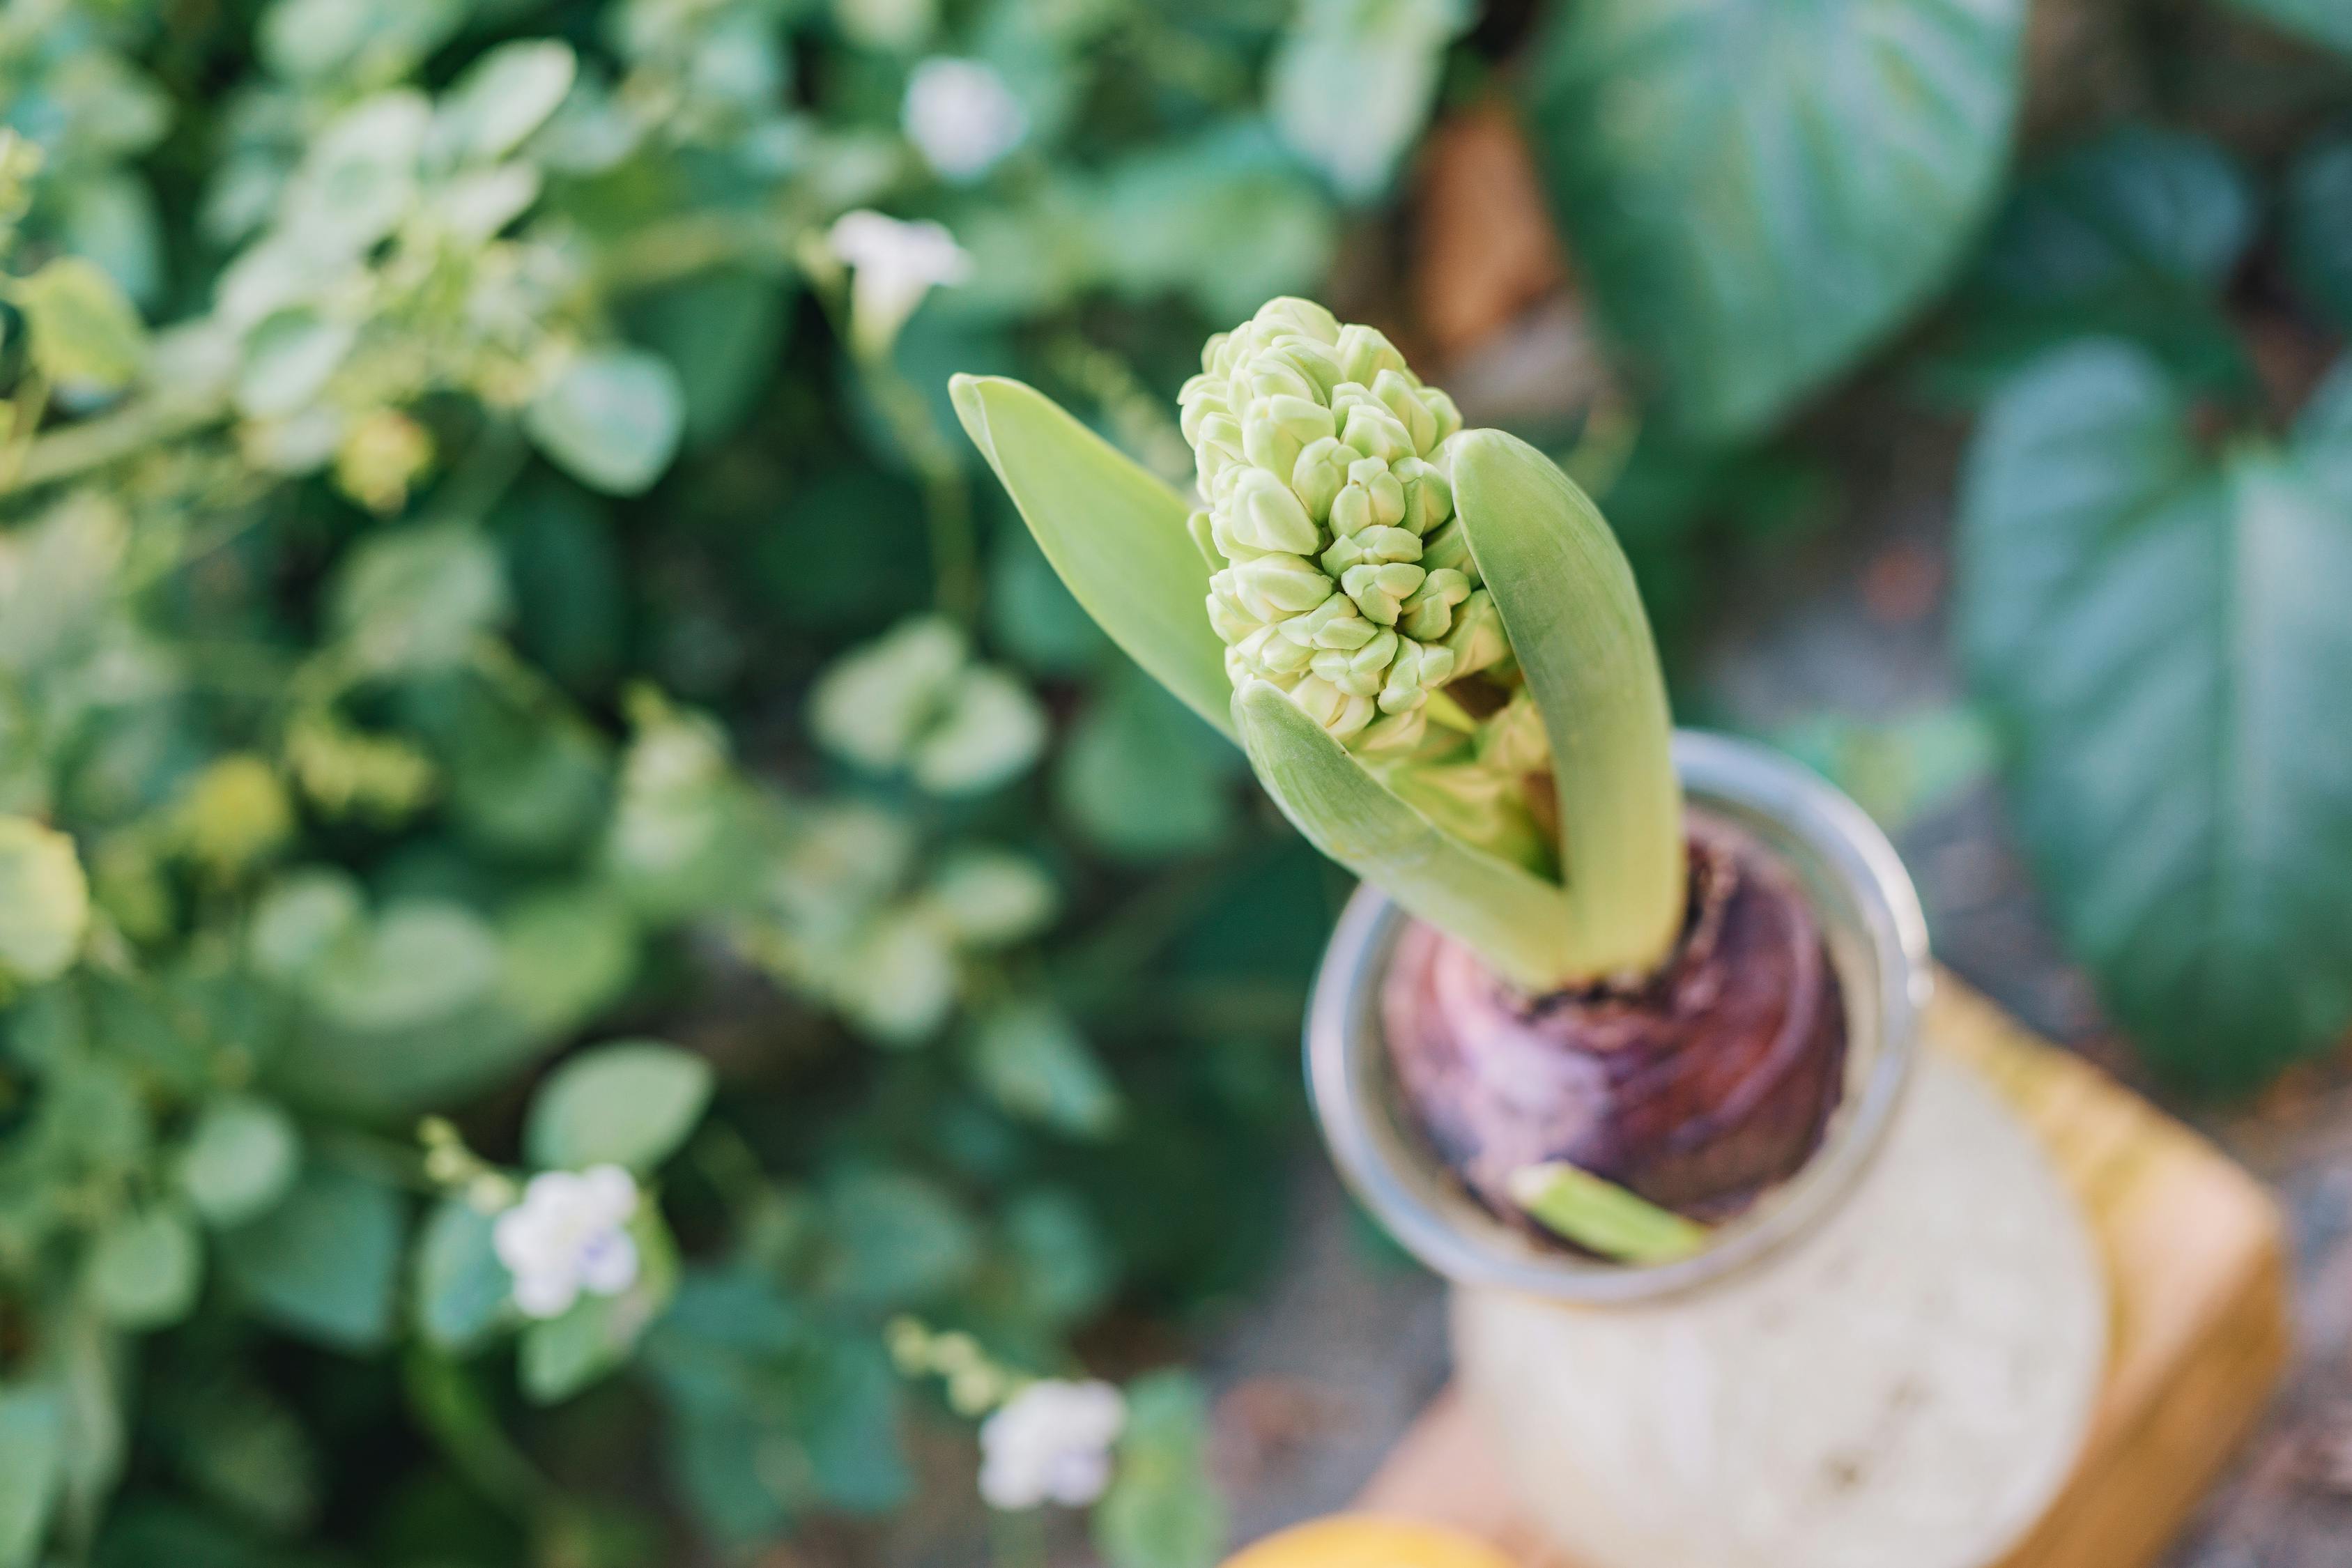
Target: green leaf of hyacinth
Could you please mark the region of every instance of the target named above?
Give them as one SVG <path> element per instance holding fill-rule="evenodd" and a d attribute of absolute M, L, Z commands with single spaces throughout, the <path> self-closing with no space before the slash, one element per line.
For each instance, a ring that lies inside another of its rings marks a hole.
<path fill-rule="evenodd" d="M 1189 509 L 1178 492 L 1118 451 L 1036 390 L 1007 377 L 957 375 L 950 385 L 963 426 L 1010 493 L 1046 556 L 1080 603 L 1137 663 L 1224 733 L 1234 733 L 1223 648 L 1204 613 L 1211 572 L 1185 528 Z"/>
<path fill-rule="evenodd" d="M 1560 889 L 1523 869 L 1465 845 L 1441 831 L 1391 791 L 1280 689 L 1265 681 L 1251 681 L 1234 694 L 1233 718 L 1259 779 L 1291 822 L 1322 852 L 1391 894 L 1405 910 L 1467 943 L 1508 981 L 1531 991 L 1549 991 L 1580 973 L 1570 907 Z"/>
<path fill-rule="evenodd" d="M 1621 1262 L 1642 1265 L 1669 1262 L 1704 1250 L 1712 1235 L 1706 1227 L 1654 1204 L 1625 1188 L 1567 1162 L 1551 1162 L 1523 1167 L 1512 1174 L 1509 1184 L 1512 1197 L 1527 1214 L 1553 1233 L 1595 1254 Z"/>
<path fill-rule="evenodd" d="M 1585 976 L 1650 970 L 1670 950 L 1681 929 L 1686 888 L 1680 789 L 1671 757 L 1672 721 L 1654 643 L 1631 569 L 1612 531 L 1588 497 L 1540 451 L 1499 431 L 1473 429 L 1453 442 L 1454 496 L 1463 529 L 1544 721 L 1553 758 L 1561 826 L 1563 883 L 1573 919 L 1575 970 Z"/>

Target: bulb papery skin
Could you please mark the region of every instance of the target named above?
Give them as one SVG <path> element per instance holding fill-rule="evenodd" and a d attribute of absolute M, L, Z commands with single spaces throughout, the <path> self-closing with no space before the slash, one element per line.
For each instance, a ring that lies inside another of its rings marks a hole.
<path fill-rule="evenodd" d="M 1281 297 L 1204 347 L 1202 370 L 1180 392 L 1181 426 L 1195 454 L 1197 485 L 1207 509 L 1194 515 L 1191 530 L 1214 571 L 1207 607 L 1234 684 L 1261 678 L 1284 689 L 1332 736 L 1361 753 L 1403 753 L 1423 738 L 1429 693 L 1502 659 L 1509 651 L 1454 517 L 1446 445 L 1463 426 L 1452 399 L 1416 378 L 1396 349 L 1375 328 L 1342 324 L 1318 304 Z"/>

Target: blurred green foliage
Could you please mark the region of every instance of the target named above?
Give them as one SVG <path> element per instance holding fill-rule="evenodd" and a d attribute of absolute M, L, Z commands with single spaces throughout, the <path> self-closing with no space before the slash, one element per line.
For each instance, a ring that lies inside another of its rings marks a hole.
<path fill-rule="evenodd" d="M 1075 1365 L 1072 1338 L 1115 1309 L 1183 1312 L 1237 1286 L 1272 1234 L 1262 1194 L 1297 1126 L 1288 1042 L 1330 886 L 1244 797 L 1222 741 L 1173 731 L 946 442 L 945 370 L 993 363 L 1084 385 L 1108 421 L 1175 437 L 1153 397 L 1218 316 L 1318 281 L 1338 243 L 1339 195 L 1379 195 L 1432 105 L 1453 9 L 1392 23 L 1345 4 L 1298 19 L 1251 6 L 762 0 L 277 0 L 257 6 L 36 0 L 0 7 L 0 1562 L 623 1563 L 661 1540 L 728 1550 L 909 1501 L 922 1413 L 946 1443 L 959 1425 L 890 1371 L 880 1325 L 911 1309 L 1035 1373 Z M 634 1169 L 633 1283 L 542 1321 L 519 1315 L 492 1223 L 530 1170 Z M 1216 1549 L 1197 1396 L 1178 1381 L 1138 1386 L 1130 1466 L 1102 1527 L 1121 1562 L 1196 1563 Z M 878 205 L 945 222 L 973 258 L 969 283 L 869 333 L 850 322 L 877 280 L 827 249 L 841 214 Z M 1017 106 L 976 162 L 973 80 Z M 1360 84 L 1394 100 L 1380 127 L 1345 127 Z"/>
<path fill-rule="evenodd" d="M 891 1368 L 883 1325 L 912 1311 L 1021 1370 L 1139 1373 L 1095 1541 L 1118 1564 L 1192 1568 L 1219 1549 L 1200 1394 L 1135 1327 L 1230 1297 L 1273 1238 L 1270 1185 L 1297 1135 L 1295 1019 L 1338 885 L 1255 797 L 1234 749 L 1109 649 L 956 437 L 947 374 L 1006 370 L 1045 386 L 1160 472 L 1186 469 L 1171 398 L 1206 332 L 1379 257 L 1375 221 L 1448 93 L 1486 92 L 1524 8 L 1419 0 L 4 0 L 0 37 L 0 1564 L 607 1564 L 730 1558 L 813 1531 L 851 1562 L 881 1556 L 921 1477 L 970 1472 L 961 1415 Z M 1999 742 L 2063 923 L 2163 1059 L 2225 1082 L 2314 1047 L 2351 1016 L 2352 766 L 2342 753 L 2347 492 L 2340 391 L 2282 430 L 2352 312 L 2352 104 L 2334 6 L 2276 0 L 2164 8 L 2263 35 L 2296 82 L 2289 125 L 2206 103 L 2178 27 L 2134 43 L 2138 118 L 2036 147 L 2004 192 L 2025 80 L 2016 4 L 1560 5 L 1509 66 L 1633 416 L 1580 453 L 1663 612 L 1706 605 L 1717 521 L 1766 548 L 1834 500 L 1834 474 L 1787 426 L 1878 344 L 1910 348 L 1907 387 L 1993 408 L 1969 468 L 1960 617 L 1989 715 L 1790 732 L 1892 816 L 1947 797 Z M 628 1286 L 537 1320 L 518 1311 L 495 1221 L 530 1173 L 608 1162 L 640 1183 Z M 835 227 L 868 207 L 951 235 L 908 295 Z"/>

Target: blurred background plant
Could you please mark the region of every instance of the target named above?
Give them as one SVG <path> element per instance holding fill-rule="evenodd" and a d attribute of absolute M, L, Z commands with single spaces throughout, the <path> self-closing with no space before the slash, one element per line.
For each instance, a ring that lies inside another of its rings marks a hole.
<path fill-rule="evenodd" d="M 2352 390 L 2322 378 L 2352 314 L 2352 46 L 2333 5 L 2284 0 L 1779 1 L 1517 0 L 8 0 L 0 6 L 0 1564 L 600 1563 L 734 1559 L 789 1539 L 820 1561 L 899 1560 L 969 1539 L 979 1459 L 970 1419 L 1090 1372 L 1126 1388 L 1076 1422 L 1113 1452 L 1089 1511 L 1093 1540 L 1121 1568 L 1193 1568 L 1223 1544 L 1180 1330 L 1237 1298 L 1279 1234 L 1271 1192 L 1301 1134 L 1292 1046 L 1306 974 L 1342 888 L 1254 795 L 1236 754 L 1099 639 L 954 436 L 947 374 L 1003 370 L 1039 383 L 1171 479 L 1189 471 L 1172 397 L 1206 333 L 1291 290 L 1388 325 L 1472 415 L 1544 440 L 1604 500 L 1674 651 L 1700 645 L 1747 569 L 1836 518 L 1853 406 L 1893 398 L 1931 421 L 1987 405 L 1964 474 L 1958 620 L 1980 704 L 1798 724 L 1780 736 L 1892 820 L 1934 807 L 2000 760 L 2053 909 L 2123 1026 L 2184 1079 L 2234 1089 L 2331 1041 L 2352 1015 Z M 1058 1541 L 1029 1510 L 999 1516 L 999 1555 L 1021 1562 Z"/>

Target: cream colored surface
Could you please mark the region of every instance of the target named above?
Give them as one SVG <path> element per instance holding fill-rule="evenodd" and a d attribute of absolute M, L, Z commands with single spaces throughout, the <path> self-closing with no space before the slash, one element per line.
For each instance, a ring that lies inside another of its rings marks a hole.
<path fill-rule="evenodd" d="M 1456 1355 L 1465 1396 L 1489 1431 L 1525 1517 L 1583 1568 L 1978 1568 L 1996 1562 L 2042 1515 L 2074 1468 L 2105 1370 L 2107 1313 L 2103 1272 L 2080 1210 L 2026 1129 L 1969 1068 L 1931 1053 L 1864 1183 L 1820 1231 L 1746 1274 L 1683 1300 L 1624 1310 L 1568 1309 L 1526 1297 L 1464 1290 L 1455 1297 Z"/>

